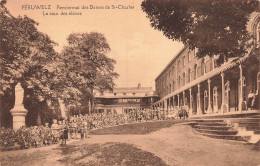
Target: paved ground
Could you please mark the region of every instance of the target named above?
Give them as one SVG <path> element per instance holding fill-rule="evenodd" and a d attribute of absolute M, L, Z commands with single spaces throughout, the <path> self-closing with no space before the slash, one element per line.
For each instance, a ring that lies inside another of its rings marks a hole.
<path fill-rule="evenodd" d="M 74 165 L 65 163 L 76 158 L 89 163 L 96 165 L 103 163 L 92 158 L 103 156 L 103 152 L 106 147 L 116 147 L 115 143 L 122 145 L 125 148 L 134 149 L 130 146 L 137 148 L 130 152 L 135 153 L 136 149 L 141 149 L 142 153 L 138 152 L 141 156 L 153 158 L 152 154 L 156 156 L 164 162 L 156 160 L 157 163 L 172 165 L 191 165 L 195 166 L 212 165 L 242 166 L 247 165 L 257 166 L 260 165 L 260 151 L 253 146 L 242 142 L 215 139 L 202 136 L 198 134 L 188 125 L 177 124 L 169 128 L 165 128 L 147 135 L 91 135 L 91 138 L 84 140 L 71 142 L 69 146 L 65 149 L 58 146 L 53 146 L 35 149 L 21 150 L 5 152 L 1 152 L 0 163 L 7 165 L 47 165 L 45 166 L 54 165 Z M 84 153 L 90 153 L 91 150 L 95 156 L 87 155 L 84 159 Z M 76 149 L 80 147 L 87 149 L 86 151 Z M 148 165 L 152 165 L 147 161 L 142 161 Z M 123 165 L 135 165 L 133 164 L 120 164 Z M 116 151 L 112 151 L 116 154 L 118 150 Z M 109 165 L 113 165 L 110 161 Z M 115 155 L 111 154 L 113 158 Z M 89 162 L 93 160 L 94 162 Z"/>

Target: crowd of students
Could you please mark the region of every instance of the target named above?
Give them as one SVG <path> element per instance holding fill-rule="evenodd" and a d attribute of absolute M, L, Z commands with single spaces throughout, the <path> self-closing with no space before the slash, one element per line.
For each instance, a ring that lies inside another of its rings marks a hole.
<path fill-rule="evenodd" d="M 129 123 L 143 122 L 146 121 L 171 119 L 173 118 L 169 112 L 156 110 L 134 110 L 126 114 L 114 114 L 110 113 L 106 114 L 98 113 L 100 114 L 80 115 L 76 115 L 72 116 L 68 119 L 62 119 L 58 120 L 54 119 L 53 120 L 52 124 L 47 123 L 43 126 L 34 126 L 28 127 L 24 126 L 19 129 L 16 133 L 13 129 L 5 128 L 0 129 L 0 143 L 5 146 L 13 146 L 17 143 L 23 148 L 35 147 L 46 146 L 52 144 L 56 144 L 60 143 L 65 146 L 67 140 L 74 139 L 83 139 L 87 138 L 88 132 L 91 130 L 97 129 Z"/>

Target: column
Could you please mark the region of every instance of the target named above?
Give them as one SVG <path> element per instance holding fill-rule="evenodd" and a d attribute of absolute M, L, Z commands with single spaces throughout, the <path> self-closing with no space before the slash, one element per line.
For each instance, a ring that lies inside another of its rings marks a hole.
<path fill-rule="evenodd" d="M 190 106 L 189 111 L 189 116 L 192 116 L 192 111 L 193 113 L 192 106 L 192 99 L 191 101 L 192 97 L 192 90 L 193 89 L 189 88 L 190 96 L 190 104 L 189 108 Z"/>
<path fill-rule="evenodd" d="M 179 94 L 177 95 L 178 103 L 178 108 L 180 108 L 180 103 Z"/>
<path fill-rule="evenodd" d="M 185 106 L 185 91 L 183 91 L 183 106 Z"/>
<path fill-rule="evenodd" d="M 197 98 L 198 102 L 197 109 L 197 115 L 202 115 L 201 104 L 200 91 L 200 84 L 196 85 L 198 86 L 198 93 Z"/>
<path fill-rule="evenodd" d="M 238 109 L 242 114 L 243 106 L 243 77 L 242 68 L 242 64 L 239 64 L 240 74 L 240 87 L 239 102 Z"/>
<path fill-rule="evenodd" d="M 166 99 L 165 102 L 165 110 L 168 110 L 169 104 L 169 99 Z"/>
<path fill-rule="evenodd" d="M 208 108 L 207 113 L 209 114 L 213 113 L 213 111 L 211 103 L 211 89 L 210 85 L 211 81 L 212 80 L 208 79 Z"/>
<path fill-rule="evenodd" d="M 225 99 L 225 90 L 224 79 L 224 75 L 226 74 L 222 73 L 221 72 L 222 84 L 222 100 L 221 111 L 222 115 L 224 113 Z"/>

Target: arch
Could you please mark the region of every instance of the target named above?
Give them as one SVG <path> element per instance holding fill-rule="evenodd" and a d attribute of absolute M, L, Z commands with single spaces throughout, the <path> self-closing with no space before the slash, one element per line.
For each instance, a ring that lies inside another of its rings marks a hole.
<path fill-rule="evenodd" d="M 259 46 L 260 36 L 260 14 L 257 14 L 259 15 L 255 15 L 257 16 L 255 17 L 251 26 L 251 30 L 253 34 L 254 38 L 254 43 Z"/>

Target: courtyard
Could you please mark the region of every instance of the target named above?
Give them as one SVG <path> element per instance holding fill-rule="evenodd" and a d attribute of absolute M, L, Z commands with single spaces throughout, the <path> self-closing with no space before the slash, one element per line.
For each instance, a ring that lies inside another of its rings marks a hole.
<path fill-rule="evenodd" d="M 54 165 L 63 166 L 97 165 L 127 165 L 136 165 L 140 166 L 145 165 L 196 165 L 235 165 L 249 165 L 256 166 L 260 164 L 260 155 L 259 146 L 243 142 L 209 138 L 201 135 L 188 125 L 188 120 L 169 120 L 167 121 L 160 121 L 129 124 L 91 131 L 88 138 L 83 140 L 71 140 L 66 146 L 54 145 L 50 146 L 23 150 L 1 151 L 0 165 L 9 166 L 24 166 L 28 165 L 37 166 L 45 166 Z"/>

